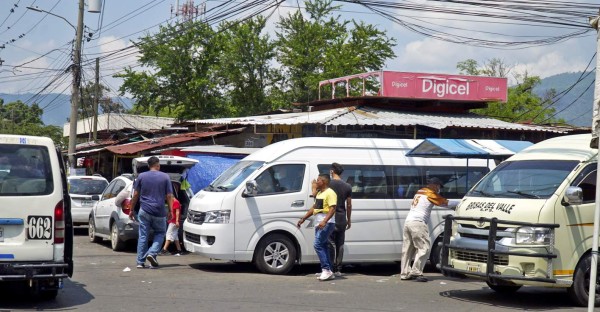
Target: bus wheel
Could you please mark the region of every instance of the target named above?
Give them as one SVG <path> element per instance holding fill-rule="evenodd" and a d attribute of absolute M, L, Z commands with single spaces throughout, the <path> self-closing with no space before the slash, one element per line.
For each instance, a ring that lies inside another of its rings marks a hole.
<path fill-rule="evenodd" d="M 590 279 L 591 263 L 591 254 L 588 254 L 583 258 L 577 266 L 574 274 L 572 286 L 568 288 L 568 293 L 574 303 L 580 306 L 588 306 L 589 292 Z M 600 306 L 600 290 L 599 283 L 600 279 L 597 274 L 596 285 L 596 291 L 595 306 Z"/>
<path fill-rule="evenodd" d="M 513 293 L 517 291 L 521 288 L 521 286 L 511 285 L 503 285 L 491 284 L 490 282 L 486 282 L 489 287 L 493 290 L 498 293 L 505 294 L 509 294 Z"/>
<path fill-rule="evenodd" d="M 296 248 L 289 238 L 280 234 L 272 234 L 274 235 L 269 235 L 261 240 L 257 247 L 254 262 L 259 271 L 270 274 L 277 274 L 279 275 L 288 273 L 294 266 L 296 258 Z"/>

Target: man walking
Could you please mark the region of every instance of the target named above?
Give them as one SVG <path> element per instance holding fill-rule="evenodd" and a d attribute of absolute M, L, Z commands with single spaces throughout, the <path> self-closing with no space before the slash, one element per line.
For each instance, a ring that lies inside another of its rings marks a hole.
<path fill-rule="evenodd" d="M 431 211 L 434 205 L 446 207 L 452 206 L 456 207 L 456 203 L 449 204 L 448 200 L 441 196 L 439 194 L 443 184 L 440 179 L 434 177 L 429 179 L 426 187 L 419 189 L 415 195 L 405 222 L 403 230 L 403 251 L 401 266 L 401 272 L 400 276 L 401 280 L 415 280 L 421 282 L 428 282 L 427 278 L 423 276 L 423 271 L 430 246 L 430 241 L 428 225 L 430 217 Z M 411 268 L 410 262 L 414 260 Z"/>
<path fill-rule="evenodd" d="M 169 176 L 165 173 L 160 171 L 160 162 L 157 157 L 153 156 L 148 159 L 149 171 L 141 173 L 134 182 L 134 194 L 131 203 L 131 207 L 135 207 L 138 200 L 140 201 L 140 209 L 138 214 L 139 226 L 139 233 L 137 249 L 137 268 L 145 268 L 145 261 L 148 260 L 150 264 L 150 268 L 158 268 L 157 255 L 161 249 L 162 244 L 165 237 L 166 227 L 166 219 L 170 219 L 173 202 L 173 196 L 172 185 Z M 148 238 L 151 228 L 154 233 L 152 244 L 148 249 Z M 135 220 L 135 212 L 133 208 L 129 215 L 130 219 Z"/>
<path fill-rule="evenodd" d="M 333 279 L 335 278 L 332 268 L 329 250 L 328 251 L 329 244 L 328 240 L 330 235 L 334 229 L 335 225 L 333 216 L 336 210 L 337 198 L 336 194 L 329 186 L 330 182 L 330 178 L 328 174 L 320 174 L 316 181 L 316 186 L 319 191 L 316 196 L 315 202 L 308 212 L 297 222 L 297 227 L 300 228 L 304 221 L 308 218 L 314 215 L 316 224 L 315 231 L 315 235 L 314 248 L 319 258 L 322 271 L 318 279 L 322 281 Z"/>
<path fill-rule="evenodd" d="M 341 175 L 344 170 L 341 164 L 333 162 L 331 166 L 330 172 L 332 179 L 330 183 L 330 188 L 334 190 L 337 196 L 337 200 L 335 216 L 335 227 L 333 232 L 330 237 L 330 258 L 332 259 L 333 271 L 336 276 L 341 276 L 341 272 L 344 249 L 345 237 L 345 231 L 351 228 L 352 194 L 352 186 L 341 179 Z"/>

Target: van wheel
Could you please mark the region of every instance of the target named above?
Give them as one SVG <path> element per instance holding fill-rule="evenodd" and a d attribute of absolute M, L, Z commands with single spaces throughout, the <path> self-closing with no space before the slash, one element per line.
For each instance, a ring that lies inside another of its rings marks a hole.
<path fill-rule="evenodd" d="M 490 282 L 486 282 L 489 287 L 493 290 L 498 293 L 505 294 L 509 294 L 513 293 L 517 291 L 521 288 L 521 286 L 511 285 L 503 285 L 491 284 Z"/>
<path fill-rule="evenodd" d="M 92 217 L 90 217 L 89 222 L 88 233 L 90 241 L 90 242 L 95 243 L 100 243 L 102 240 L 102 238 L 97 236 L 96 235 L 95 225 Z"/>
<path fill-rule="evenodd" d="M 430 259 L 430 263 L 434 270 L 439 271 L 441 271 L 442 248 L 443 239 L 442 235 L 435 240 L 435 241 L 431 248 Z"/>
<path fill-rule="evenodd" d="M 589 294 L 590 277 L 591 265 L 591 254 L 588 254 L 583 258 L 577 266 L 574 274 L 572 286 L 567 289 L 568 293 L 571 298 L 573 302 L 580 306 L 588 306 Z M 597 275 L 596 284 L 596 291 L 595 306 L 600 306 L 600 289 L 599 284 L 600 280 L 599 275 Z"/>
<path fill-rule="evenodd" d="M 288 273 L 294 266 L 296 259 L 296 248 L 289 238 L 280 234 L 274 234 L 266 237 L 261 240 L 257 247 L 254 262 L 259 271 L 263 273 L 280 275 Z"/>
<path fill-rule="evenodd" d="M 115 221 L 111 226 L 111 233 L 110 237 L 111 243 L 111 247 L 113 251 L 120 251 L 124 249 L 125 247 L 125 242 L 119 239 L 119 231 Z"/>

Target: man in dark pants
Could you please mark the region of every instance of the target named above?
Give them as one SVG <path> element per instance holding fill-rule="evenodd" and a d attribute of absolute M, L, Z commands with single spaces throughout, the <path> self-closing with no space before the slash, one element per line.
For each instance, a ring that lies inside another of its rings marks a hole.
<path fill-rule="evenodd" d="M 330 170 L 331 177 L 330 188 L 334 190 L 337 195 L 337 203 L 335 217 L 335 228 L 330 237 L 330 258 L 332 259 L 333 271 L 336 276 L 341 276 L 341 271 L 344 249 L 345 235 L 345 231 L 351 228 L 352 194 L 352 186 L 341 179 L 341 175 L 344 170 L 340 164 L 336 163 L 332 163 Z"/>

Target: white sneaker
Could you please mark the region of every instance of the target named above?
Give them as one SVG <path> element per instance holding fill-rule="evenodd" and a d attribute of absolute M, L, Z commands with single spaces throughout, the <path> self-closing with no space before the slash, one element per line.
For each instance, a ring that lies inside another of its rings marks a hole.
<path fill-rule="evenodd" d="M 324 281 L 334 279 L 335 277 L 334 273 L 328 270 L 325 271 L 324 270 L 319 278 L 319 280 Z"/>
<path fill-rule="evenodd" d="M 341 277 L 342 276 L 342 272 L 338 271 L 334 272 L 334 275 L 337 277 Z"/>

